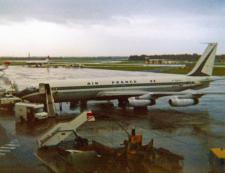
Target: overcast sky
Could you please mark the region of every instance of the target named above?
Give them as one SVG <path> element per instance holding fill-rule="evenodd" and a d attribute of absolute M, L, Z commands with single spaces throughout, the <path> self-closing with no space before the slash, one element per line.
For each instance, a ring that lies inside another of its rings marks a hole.
<path fill-rule="evenodd" d="M 201 44 L 207 42 L 219 42 L 218 53 L 225 53 L 225 0 L 0 0 L 0 56 L 27 56 L 29 51 L 33 56 L 114 56 L 123 55 L 128 56 L 132 54 L 153 54 L 176 53 L 202 53 L 206 45 Z"/>

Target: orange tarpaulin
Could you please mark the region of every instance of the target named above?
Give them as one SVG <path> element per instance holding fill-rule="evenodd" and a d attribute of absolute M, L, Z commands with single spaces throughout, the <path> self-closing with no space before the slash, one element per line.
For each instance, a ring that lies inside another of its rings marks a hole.
<path fill-rule="evenodd" d="M 130 141 L 132 144 L 141 144 L 142 142 L 142 135 L 133 135 L 135 136 L 131 136 Z"/>

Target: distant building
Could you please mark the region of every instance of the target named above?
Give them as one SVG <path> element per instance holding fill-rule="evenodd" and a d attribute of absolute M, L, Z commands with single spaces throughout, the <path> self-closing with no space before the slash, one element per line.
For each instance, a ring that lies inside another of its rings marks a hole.
<path fill-rule="evenodd" d="M 173 61 L 165 59 L 152 59 L 146 58 L 145 60 L 145 64 L 177 64 L 177 61 Z"/>

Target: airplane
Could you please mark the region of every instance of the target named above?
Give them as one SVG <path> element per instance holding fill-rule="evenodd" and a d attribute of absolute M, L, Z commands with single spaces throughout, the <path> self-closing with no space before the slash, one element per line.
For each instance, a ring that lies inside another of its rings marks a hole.
<path fill-rule="evenodd" d="M 161 97 L 169 96 L 168 103 L 172 106 L 186 106 L 197 105 L 201 97 L 206 94 L 215 94 L 217 93 L 201 92 L 196 90 L 207 88 L 211 82 L 215 80 L 212 76 L 213 69 L 217 47 L 217 43 L 209 43 L 202 55 L 192 70 L 187 75 L 176 74 L 154 73 L 149 73 L 149 75 L 144 77 L 140 76 L 122 77 L 110 77 L 100 78 L 80 79 L 57 81 L 50 81 L 39 84 L 39 87 L 44 84 L 48 84 L 51 89 L 53 98 L 55 102 L 75 102 L 80 101 L 84 103 L 89 100 L 110 100 L 117 99 L 119 102 L 118 106 L 123 107 L 128 105 L 137 108 L 145 108 L 156 104 L 156 100 Z M 18 93 L 18 96 L 25 100 L 33 102 L 44 103 L 44 95 L 40 93 L 38 88 L 28 88 Z"/>
<path fill-rule="evenodd" d="M 44 60 L 30 60 L 26 61 L 26 64 L 30 66 L 32 65 L 36 65 L 34 66 L 39 67 L 45 64 L 48 64 L 49 62 L 49 57 L 48 57 Z"/>

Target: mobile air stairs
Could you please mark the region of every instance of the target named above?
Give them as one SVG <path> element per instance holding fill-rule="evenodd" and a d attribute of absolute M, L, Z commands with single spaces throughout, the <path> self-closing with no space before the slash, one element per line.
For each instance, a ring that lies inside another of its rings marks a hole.
<path fill-rule="evenodd" d="M 46 107 L 46 111 L 48 112 L 48 116 L 50 117 L 54 117 L 55 115 L 54 99 L 53 96 L 51 88 L 49 84 L 45 83 L 40 83 L 39 86 L 39 93 L 45 95 L 45 103 L 44 103 Z"/>
<path fill-rule="evenodd" d="M 71 135 L 76 135 L 74 136 L 79 137 L 76 132 L 76 129 L 86 122 L 89 121 L 95 121 L 95 117 L 94 117 L 92 112 L 90 111 L 85 111 L 83 112 L 75 118 L 69 122 L 60 123 L 58 124 L 43 135 L 42 136 L 38 138 L 37 143 L 38 141 L 38 147 L 40 148 L 57 146 L 58 144 L 62 142 Z"/>

